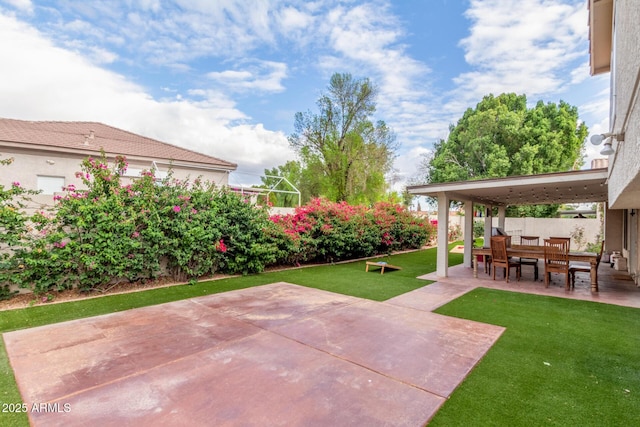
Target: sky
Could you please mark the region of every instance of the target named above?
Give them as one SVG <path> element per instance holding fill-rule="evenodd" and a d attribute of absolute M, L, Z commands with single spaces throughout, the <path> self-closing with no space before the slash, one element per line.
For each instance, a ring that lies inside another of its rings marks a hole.
<path fill-rule="evenodd" d="M 435 141 L 447 138 L 450 123 L 454 125 L 467 108 L 474 108 L 484 95 L 511 92 L 526 95 L 529 104 L 565 101 L 577 107 L 591 134 L 608 131 L 609 101 L 609 75 L 589 76 L 588 0 L 286 0 L 0 0 L 0 117 L 25 120 L 96 121 L 237 163 L 239 170 L 230 177 L 231 184 L 260 184 L 259 174 L 297 158 L 286 139 L 293 131 L 295 112 L 316 111 L 316 100 L 326 91 L 331 75 L 337 72 L 370 79 L 379 89 L 375 120 L 384 120 L 395 133 L 399 147 L 394 164 L 397 178 L 393 188 L 398 189 L 417 177 L 420 160 L 432 152 Z M 586 168 L 602 148 L 585 143 Z"/>

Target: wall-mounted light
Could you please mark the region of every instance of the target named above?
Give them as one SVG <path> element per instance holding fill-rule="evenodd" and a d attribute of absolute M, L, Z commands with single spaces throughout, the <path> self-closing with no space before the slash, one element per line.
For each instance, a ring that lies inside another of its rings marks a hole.
<path fill-rule="evenodd" d="M 51 160 L 46 160 L 46 163 L 50 165 L 54 165 L 55 163 L 55 161 Z"/>
<path fill-rule="evenodd" d="M 631 209 L 630 214 L 632 216 L 634 216 L 636 212 L 636 211 L 635 209 Z"/>
<path fill-rule="evenodd" d="M 595 134 L 591 136 L 590 140 L 593 145 L 600 145 L 604 140 L 604 146 L 600 154 L 603 155 L 611 155 L 615 152 L 612 147 L 611 139 L 615 139 L 620 142 L 620 141 L 624 141 L 624 134 L 603 133 L 605 134 Z"/>

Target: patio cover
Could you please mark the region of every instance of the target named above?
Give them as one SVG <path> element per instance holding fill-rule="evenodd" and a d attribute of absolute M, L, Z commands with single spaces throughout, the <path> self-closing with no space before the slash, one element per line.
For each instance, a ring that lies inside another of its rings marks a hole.
<path fill-rule="evenodd" d="M 434 197 L 438 200 L 438 222 L 437 277 L 447 277 L 448 255 L 448 237 L 449 207 L 451 201 L 465 202 L 465 212 L 473 212 L 473 204 L 483 204 L 487 209 L 485 220 L 485 240 L 490 236 L 491 224 L 491 208 L 497 205 L 499 213 L 499 225 L 503 228 L 506 207 L 510 205 L 557 204 L 572 203 L 587 203 L 606 202 L 608 198 L 607 178 L 608 168 L 594 169 L 489 179 L 408 186 L 409 194 Z M 464 249 L 464 265 L 471 265 L 471 251 L 473 239 L 473 217 L 468 214 L 465 218 Z"/>

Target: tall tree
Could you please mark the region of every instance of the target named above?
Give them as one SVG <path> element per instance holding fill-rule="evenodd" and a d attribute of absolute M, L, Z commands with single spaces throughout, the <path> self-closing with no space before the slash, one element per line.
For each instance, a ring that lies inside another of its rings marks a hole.
<path fill-rule="evenodd" d="M 381 199 L 386 189 L 385 175 L 391 168 L 396 147 L 395 136 L 383 121 L 372 123 L 371 118 L 375 111 L 376 87 L 367 79 L 355 79 L 349 74 L 336 73 L 331 77 L 327 92 L 317 100 L 318 113 L 309 111 L 296 113 L 294 124 L 295 132 L 289 136 L 289 143 L 299 154 L 307 171 L 311 171 L 319 186 L 320 193 L 334 201 L 371 202 Z"/>
<path fill-rule="evenodd" d="M 526 96 L 510 93 L 497 96 L 487 95 L 474 109 L 468 108 L 456 125 L 451 125 L 448 139 L 437 142 L 433 156 L 422 161 L 421 170 L 427 181 L 432 183 L 566 171 L 580 168 L 583 161 L 583 141 L 589 132 L 586 125 L 579 121 L 577 108 L 561 100 L 559 104 L 538 102 L 531 110 L 526 107 Z M 511 207 L 508 211 L 509 215 L 526 216 L 550 216 L 557 210 L 557 206 L 540 206 L 536 207 Z"/>

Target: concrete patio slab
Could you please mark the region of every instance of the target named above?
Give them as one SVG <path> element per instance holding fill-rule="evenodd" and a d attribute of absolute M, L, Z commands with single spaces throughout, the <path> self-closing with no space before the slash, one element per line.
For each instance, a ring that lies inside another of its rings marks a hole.
<path fill-rule="evenodd" d="M 397 305 L 369 301 L 284 283 L 279 283 L 3 334 L 7 350 L 23 400 L 28 406 L 50 404 L 44 412 L 29 412 L 30 421 L 35 426 L 114 425 L 122 426 L 171 425 L 423 425 L 502 333 L 502 328 L 442 316 Z"/>
<path fill-rule="evenodd" d="M 225 342 L 260 332 L 260 328 L 207 310 L 190 300 L 184 300 L 154 306 L 23 330 L 4 334 L 5 343 L 16 378 L 25 402 L 46 402 L 94 387 L 197 353 Z"/>
<path fill-rule="evenodd" d="M 276 329 L 278 333 L 381 373 L 443 397 L 448 397 L 503 332 L 504 328 L 435 314 L 373 301 L 363 301 L 343 309 L 338 309 Z"/>
<path fill-rule="evenodd" d="M 69 404 L 69 414 L 32 414 L 33 424 L 38 425 L 58 426 L 81 425 L 120 426 L 174 426 L 178 425 L 203 426 L 266 425 L 272 426 L 381 425 L 421 426 L 440 405 L 443 399 L 371 371 L 282 337 L 265 332 L 240 340 L 234 341 L 174 362 L 59 400 Z"/>
<path fill-rule="evenodd" d="M 445 283 L 437 282 L 432 284 L 398 296 L 385 301 L 386 303 L 396 305 L 403 307 L 413 308 L 424 311 L 432 311 L 439 307 L 468 292 L 473 289 L 471 286 L 452 283 Z"/>
<path fill-rule="evenodd" d="M 353 304 L 362 300 L 354 297 L 328 292 L 320 291 L 286 283 L 281 283 L 277 286 L 259 286 L 243 292 L 230 292 L 200 297 L 194 301 L 207 307 L 218 313 L 236 318 L 264 328 L 271 328 L 290 323 L 294 320 L 298 320 L 330 310 Z"/>

